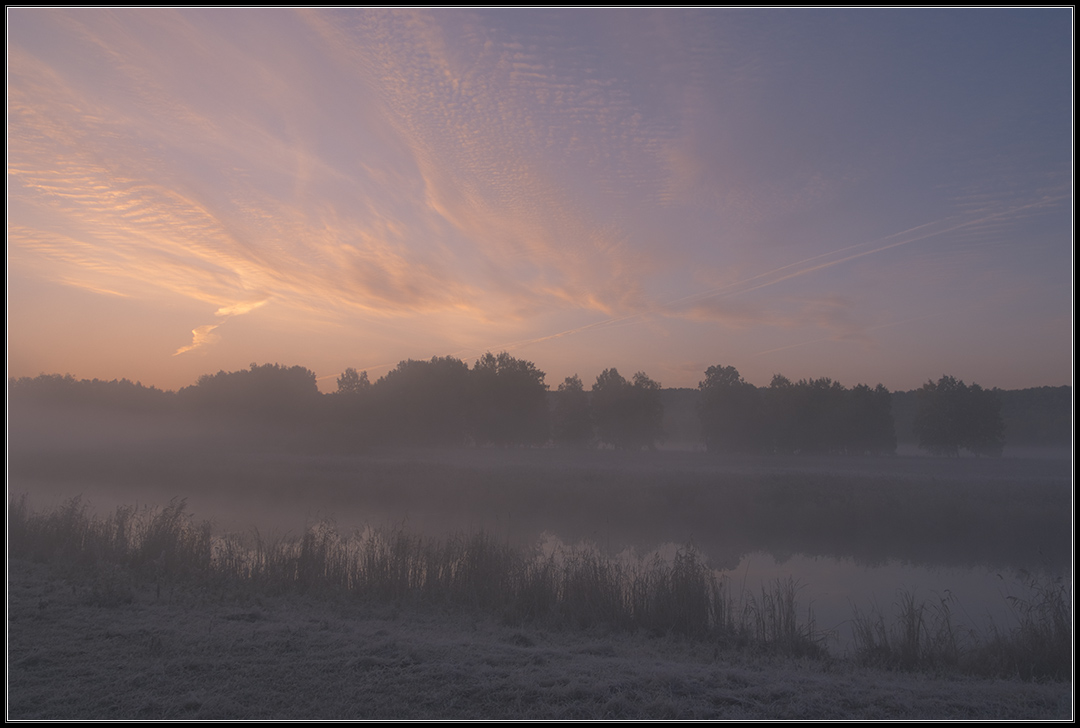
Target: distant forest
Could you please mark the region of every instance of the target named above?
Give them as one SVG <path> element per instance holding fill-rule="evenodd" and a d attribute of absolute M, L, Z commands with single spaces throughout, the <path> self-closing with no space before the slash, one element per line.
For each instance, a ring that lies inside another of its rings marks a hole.
<path fill-rule="evenodd" d="M 914 391 L 890 392 L 881 385 L 847 388 L 827 378 L 794 382 L 777 374 L 767 388 L 746 383 L 733 367 L 711 366 L 697 389 L 665 389 L 641 371 L 626 379 L 614 368 L 603 371 L 589 388 L 575 375 L 551 389 L 534 363 L 505 354 L 485 354 L 473 366 L 452 357 L 405 361 L 373 383 L 365 372 L 348 369 L 338 378 L 336 392 L 321 394 L 313 372 L 301 366 L 251 365 L 249 369 L 201 376 L 194 385 L 170 392 L 126 380 L 81 380 L 59 374 L 9 379 L 9 417 L 16 428 L 21 407 L 36 406 L 175 416 L 191 419 L 278 426 L 329 437 L 345 446 L 394 445 L 651 449 L 662 443 L 672 447 L 705 447 L 708 451 L 789 454 L 890 454 L 902 443 L 913 443 L 935 455 L 1000 455 L 1003 446 L 1072 447 L 1072 388 L 1068 386 L 1012 390 L 986 389 L 945 376 Z"/>

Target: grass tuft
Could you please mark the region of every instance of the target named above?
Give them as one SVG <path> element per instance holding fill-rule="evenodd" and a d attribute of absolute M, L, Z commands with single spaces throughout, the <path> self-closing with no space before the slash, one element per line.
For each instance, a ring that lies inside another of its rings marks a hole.
<path fill-rule="evenodd" d="M 159 509 L 120 507 L 106 518 L 93 518 L 79 497 L 47 512 L 30 511 L 25 495 L 9 500 L 9 555 L 54 564 L 91 579 L 91 600 L 104 606 L 132 602 L 138 586 L 178 584 L 225 596 L 295 593 L 381 602 L 425 604 L 479 609 L 498 616 L 508 624 L 534 623 L 675 636 L 796 657 L 826 657 L 825 634 L 817 631 L 811 609 L 801 619 L 797 596 L 802 588 L 794 579 L 779 580 L 735 609 L 725 582 L 692 545 L 677 550 L 673 558 L 630 559 L 606 557 L 595 548 L 559 546 L 549 551 L 515 549 L 484 531 L 435 541 L 390 528 L 342 534 L 331 520 L 310 525 L 301 535 L 267 540 L 258 532 L 212 537 L 210 522 L 195 522 L 181 499 Z M 981 636 L 957 629 L 952 616 L 954 601 L 950 594 L 929 602 L 917 600 L 913 592 L 899 591 L 892 620 L 876 611 L 854 614 L 854 652 L 858 663 L 882 668 L 1062 680 L 1071 678 L 1071 595 L 1066 583 L 1029 578 L 1024 597 L 1008 596 L 1016 624 Z"/>
<path fill-rule="evenodd" d="M 1011 628 L 1002 629 L 994 628 L 986 644 L 978 653 L 979 660 L 992 673 L 1005 674 L 1027 680 L 1069 680 L 1072 675 L 1072 603 L 1069 587 L 1062 578 L 1044 578 L 1025 573 L 1022 577 L 1021 587 L 1026 593 L 1027 597 L 1005 596 L 1011 608 L 1014 623 Z"/>
<path fill-rule="evenodd" d="M 771 652 L 801 657 L 823 657 L 826 653 L 825 645 L 826 635 L 816 631 L 812 610 L 808 608 L 806 621 L 801 621 L 798 616 L 797 594 L 802 588 L 796 580 L 790 577 L 786 579 L 777 579 L 769 590 L 762 586 L 760 601 L 751 595 L 745 609 L 747 616 L 746 622 L 753 627 L 754 643 Z"/>
<path fill-rule="evenodd" d="M 1029 597 L 1006 596 L 1013 612 L 1013 625 L 1008 628 L 993 627 L 985 634 L 958 628 L 953 619 L 954 597 L 949 593 L 930 602 L 918 601 L 912 591 L 898 591 L 897 614 L 891 623 L 877 611 L 866 614 L 855 611 L 853 622 L 856 660 L 862 664 L 887 669 L 941 673 L 950 671 L 987 677 L 1018 677 L 1025 680 L 1068 680 L 1072 673 L 1071 596 L 1063 579 L 1040 579 L 1027 575 L 1022 586 Z"/>

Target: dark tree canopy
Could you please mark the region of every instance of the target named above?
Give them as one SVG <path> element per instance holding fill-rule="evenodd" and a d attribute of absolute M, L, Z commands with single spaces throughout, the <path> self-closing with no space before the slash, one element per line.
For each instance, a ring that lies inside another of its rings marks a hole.
<path fill-rule="evenodd" d="M 621 449 L 654 448 L 664 431 L 664 405 L 678 389 L 662 392 L 659 384 L 640 371 L 629 382 L 613 368 L 603 370 L 588 393 L 577 375 L 567 378 L 555 392 L 548 392 L 544 374 L 530 361 L 488 352 L 471 367 L 452 356 L 404 361 L 373 384 L 366 373 L 348 367 L 337 379 L 337 391 L 326 396 L 319 393 L 314 372 L 299 366 L 252 364 L 249 369 L 201 376 L 194 385 L 170 393 L 126 380 L 78 380 L 71 376 L 45 375 L 8 380 L 9 409 L 37 407 L 140 413 L 206 414 L 215 418 L 240 417 L 266 424 L 299 425 L 301 430 L 345 447 L 364 447 L 377 444 L 539 446 L 549 443 L 572 447 L 606 446 Z M 846 388 L 828 378 L 793 381 L 777 373 L 768 387 L 758 388 L 744 380 L 734 366 L 709 366 L 697 390 L 682 390 L 676 412 L 697 410 L 700 427 L 689 428 L 713 451 L 755 453 L 886 454 L 895 452 L 898 434 L 938 455 L 1001 455 L 1008 423 L 1010 444 L 1071 445 L 1071 386 L 1000 392 L 945 376 L 912 392 L 890 393 L 883 385 Z M 673 417 L 672 431 L 681 431 Z"/>
<path fill-rule="evenodd" d="M 786 454 L 796 453 L 800 450 L 801 426 L 794 414 L 799 409 L 802 396 L 801 387 L 780 374 L 774 374 L 770 384 L 763 394 L 763 445 L 765 451 Z"/>
<path fill-rule="evenodd" d="M 914 425 L 919 446 L 936 455 L 957 456 L 963 449 L 977 455 L 1000 456 L 1004 445 L 1004 425 L 1001 414 L 1001 405 L 997 390 L 985 390 L 977 384 L 967 385 L 962 381 L 950 376 L 943 376 L 938 382 L 928 381 L 918 392 L 918 408 Z"/>
<path fill-rule="evenodd" d="M 43 374 L 33 378 L 26 377 L 8 379 L 8 391 L 11 403 L 29 403 L 53 405 L 64 407 L 87 407 L 136 412 L 170 412 L 175 404 L 175 392 L 165 391 L 126 379 L 100 380 L 77 379 L 70 374 Z"/>
<path fill-rule="evenodd" d="M 974 382 L 969 388 L 967 397 L 966 420 L 967 438 L 963 446 L 975 455 L 999 457 L 1003 453 L 1005 428 L 1001 412 L 1002 407 L 998 391 L 994 389 L 984 389 Z"/>
<path fill-rule="evenodd" d="M 734 367 L 713 366 L 706 371 L 706 377 L 699 385 L 701 396 L 699 407 L 703 436 L 708 450 L 726 452 L 849 454 L 882 454 L 895 452 L 896 441 L 891 412 L 891 394 L 880 384 L 873 389 L 861 384 L 850 391 L 828 378 L 792 382 L 780 374 L 775 375 L 769 387 L 760 389 L 744 381 Z"/>
<path fill-rule="evenodd" d="M 371 387 L 368 375 L 366 371 L 358 373 L 356 369 L 350 367 L 345 370 L 337 380 L 337 393 L 348 396 L 355 395 L 361 395 L 369 392 Z"/>
<path fill-rule="evenodd" d="M 848 410 L 845 419 L 848 430 L 846 437 L 848 451 L 857 454 L 880 454 L 896 452 L 897 440 L 891 405 L 892 395 L 880 382 L 873 390 L 866 385 L 860 384 L 853 388 L 848 395 Z"/>
<path fill-rule="evenodd" d="M 337 379 L 337 391 L 325 397 L 326 424 L 339 430 L 326 435 L 347 442 L 349 437 L 361 439 L 356 445 L 368 444 L 372 439 L 377 419 L 374 407 L 374 389 L 366 371 L 360 372 L 350 366 Z"/>
<path fill-rule="evenodd" d="M 488 352 L 476 362 L 472 371 L 472 397 L 470 422 L 473 438 L 479 444 L 492 444 L 503 447 L 514 445 L 540 446 L 549 440 L 549 428 L 545 376 L 532 362 L 514 358 L 505 351 L 497 355 Z"/>
<path fill-rule="evenodd" d="M 315 413 L 320 396 L 314 372 L 299 366 L 287 367 L 277 364 L 258 365 L 252 362 L 249 369 L 201 376 L 195 385 L 181 389 L 177 394 L 186 405 L 198 411 L 208 411 L 275 420 L 298 417 L 307 418 Z"/>
<path fill-rule="evenodd" d="M 1072 388 L 1068 386 L 1030 388 L 1022 390 L 999 391 L 1005 430 L 1010 445 L 1031 445 L 1070 448 L 1073 441 L 1073 407 Z"/>
<path fill-rule="evenodd" d="M 554 395 L 554 405 L 552 415 L 552 436 L 555 443 L 562 446 L 579 448 L 590 447 L 593 443 L 593 419 L 588 394 L 584 389 L 581 379 L 576 374 L 571 377 L 567 377 Z"/>
<path fill-rule="evenodd" d="M 832 454 L 840 453 L 846 450 L 845 436 L 844 407 L 845 389 L 837 382 L 826 377 L 814 380 L 800 381 L 796 388 L 800 390 L 802 395 L 799 409 L 797 414 L 800 433 L 800 452 L 809 453 Z"/>
<path fill-rule="evenodd" d="M 705 379 L 700 382 L 699 414 L 706 447 L 710 452 L 748 452 L 762 449 L 764 444 L 761 431 L 763 416 L 762 399 L 756 387 L 744 381 L 738 371 L 732 366 L 713 366 L 705 371 Z"/>
<path fill-rule="evenodd" d="M 635 373 L 633 384 L 621 376 L 615 368 L 603 370 L 592 387 L 592 407 L 598 439 L 618 449 L 653 449 L 662 435 L 663 405 L 659 395 L 660 385 L 642 372 Z"/>
<path fill-rule="evenodd" d="M 455 357 L 433 357 L 430 361 L 410 360 L 403 361 L 376 382 L 372 392 L 379 421 L 375 424 L 382 439 L 428 445 L 462 445 L 467 435 L 470 379 L 468 365 Z"/>

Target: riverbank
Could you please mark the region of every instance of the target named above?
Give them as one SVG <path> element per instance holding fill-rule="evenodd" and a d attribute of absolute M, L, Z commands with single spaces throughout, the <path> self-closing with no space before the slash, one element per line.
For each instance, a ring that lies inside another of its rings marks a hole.
<path fill-rule="evenodd" d="M 74 578 L 65 578 L 46 565 L 15 559 L 9 561 L 9 719 L 205 719 L 634 718 L 1069 719 L 1073 709 L 1070 683 L 937 676 L 876 670 L 833 658 L 798 659 L 718 649 L 707 643 L 679 637 L 509 625 L 488 615 L 469 610 L 290 596 L 223 599 L 178 588 L 126 583 L 112 595 Z"/>

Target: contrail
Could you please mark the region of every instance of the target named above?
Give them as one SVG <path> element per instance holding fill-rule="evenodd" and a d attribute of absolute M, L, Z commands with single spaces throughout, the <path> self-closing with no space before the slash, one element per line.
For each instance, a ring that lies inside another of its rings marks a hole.
<path fill-rule="evenodd" d="M 950 223 L 948 219 L 925 224 L 869 242 L 849 246 L 777 268 L 747 279 L 713 290 L 690 295 L 659 306 L 658 310 L 691 300 L 700 300 L 726 294 L 731 295 L 752 291 L 883 251 L 986 222 L 993 219 L 1065 199 L 1067 194 L 1048 199 L 1044 199 L 1031 203 L 934 230 L 926 229 Z M 817 261 L 878 243 L 886 243 L 841 258 L 810 265 Z M 789 273 L 775 277 L 788 269 L 797 269 Z M 756 281 L 763 281 L 754 285 L 748 285 Z"/>
<path fill-rule="evenodd" d="M 756 357 L 790 349 L 828 341 L 834 341 L 836 337 L 824 337 L 816 339 L 783 346 L 758 352 L 752 355 Z M 866 328 L 867 331 L 873 331 L 900 325 L 924 319 L 936 317 L 943 314 L 940 312 L 934 312 L 929 314 L 913 317 L 874 326 Z"/>
<path fill-rule="evenodd" d="M 1058 195 L 961 222 L 953 222 L 956 218 L 948 218 L 923 224 L 882 238 L 849 246 L 791 263 L 715 289 L 692 294 L 656 305 L 646 310 L 606 319 L 582 326 L 537 338 L 508 343 L 496 348 L 503 350 L 519 348 L 600 328 L 670 310 L 685 303 L 750 292 L 864 257 L 982 223 L 1028 209 L 1051 204 L 1070 197 L 1070 195 Z"/>
<path fill-rule="evenodd" d="M 870 255 L 982 223 L 1027 209 L 1047 205 L 1070 197 L 1070 195 L 1059 195 L 962 222 L 955 222 L 956 217 L 927 223 L 871 241 L 852 245 L 797 261 L 715 289 L 694 293 L 653 306 L 645 310 L 609 318 L 533 339 L 521 340 L 486 347 L 482 351 L 509 351 L 556 339 L 637 320 L 678 307 L 684 304 L 722 296 L 731 296 L 760 289 Z M 831 340 L 827 337 L 759 352 L 755 356 L 763 355 L 790 348 Z M 937 313 L 873 327 L 870 331 L 933 316 Z M 455 357 L 482 353 L 480 349 L 463 349 L 449 354 Z M 397 364 L 380 364 L 366 370 L 392 369 Z"/>

